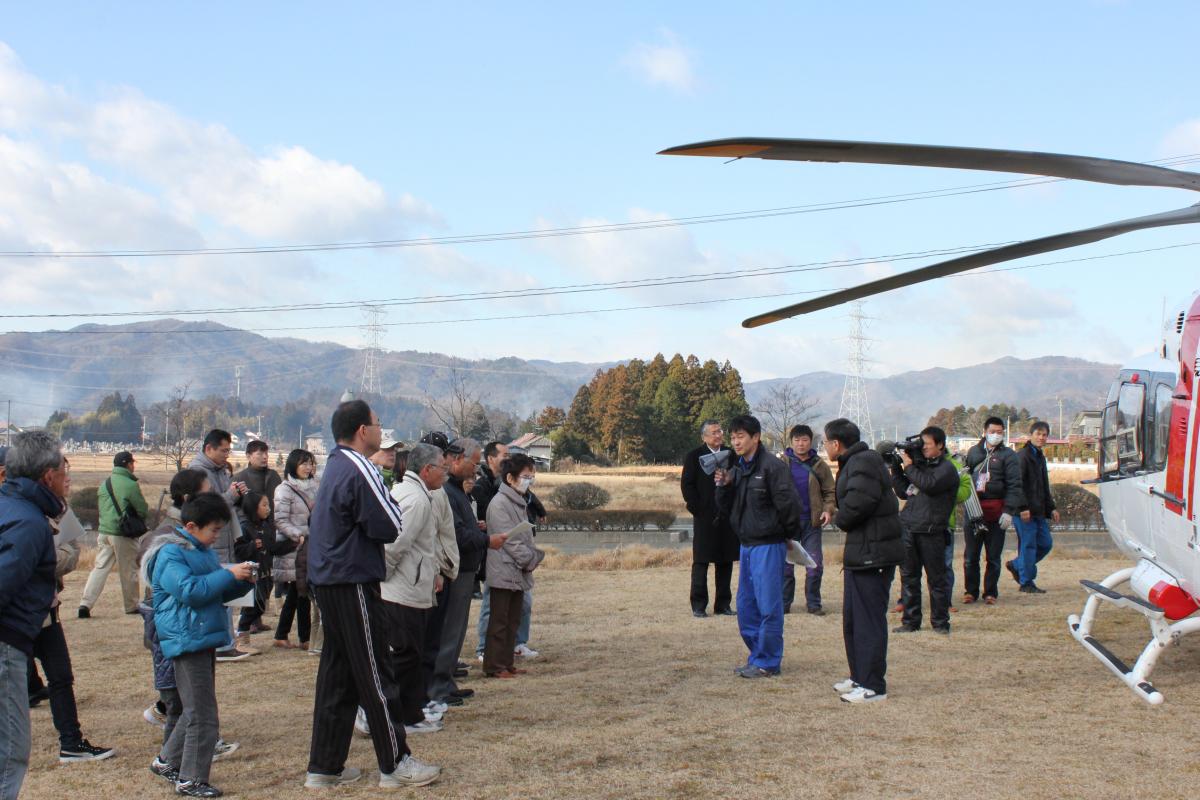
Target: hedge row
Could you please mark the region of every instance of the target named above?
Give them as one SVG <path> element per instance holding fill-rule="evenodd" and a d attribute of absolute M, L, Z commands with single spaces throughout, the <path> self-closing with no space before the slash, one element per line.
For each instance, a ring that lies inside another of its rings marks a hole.
<path fill-rule="evenodd" d="M 662 531 L 668 530 L 675 521 L 676 515 L 673 511 L 647 510 L 594 510 L 586 511 L 554 510 L 550 514 L 546 522 L 538 527 L 550 530 L 623 531 L 643 531 L 652 527 Z"/>

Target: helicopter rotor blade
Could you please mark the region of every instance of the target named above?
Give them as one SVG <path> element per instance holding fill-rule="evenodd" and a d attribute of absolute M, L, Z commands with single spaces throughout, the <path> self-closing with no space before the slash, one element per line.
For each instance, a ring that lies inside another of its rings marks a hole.
<path fill-rule="evenodd" d="M 1075 155 L 996 149 L 812 139 L 758 138 L 751 137 L 714 140 L 668 148 L 658 154 L 823 162 L 844 162 L 939 167 L 1029 174 L 1121 185 L 1153 186 L 1200 191 L 1200 174 L 1140 163 Z"/>
<path fill-rule="evenodd" d="M 1099 241 L 1138 230 L 1200 222 L 1200 203 L 1183 209 L 1115 222 L 1091 228 L 1044 237 L 960 257 L 922 268 L 884 278 L 748 318 L 742 323 L 743 327 L 752 328 L 839 305 L 851 301 L 986 266 Z"/>

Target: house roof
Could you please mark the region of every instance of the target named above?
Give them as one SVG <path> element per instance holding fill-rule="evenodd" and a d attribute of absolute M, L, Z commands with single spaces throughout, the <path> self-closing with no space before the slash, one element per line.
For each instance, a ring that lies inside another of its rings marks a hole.
<path fill-rule="evenodd" d="M 515 440 L 509 443 L 509 447 L 527 448 L 538 446 L 551 446 L 549 438 L 544 435 L 535 433 L 528 433 L 519 437 Z"/>

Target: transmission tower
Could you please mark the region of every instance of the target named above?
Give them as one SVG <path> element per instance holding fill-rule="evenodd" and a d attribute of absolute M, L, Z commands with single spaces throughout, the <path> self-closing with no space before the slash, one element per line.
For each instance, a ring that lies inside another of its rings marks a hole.
<path fill-rule="evenodd" d="M 871 340 L 864 335 L 864 322 L 869 318 L 863 313 L 864 301 L 853 302 L 849 316 L 850 329 L 847 373 L 838 416 L 854 421 L 859 427 L 864 440 L 873 445 L 874 440 L 864 376 L 865 366 L 868 361 L 866 354 Z"/>
<path fill-rule="evenodd" d="M 362 329 L 364 336 L 364 359 L 359 394 L 380 394 L 377 358 L 381 350 L 381 343 L 384 330 L 382 322 L 384 308 L 376 305 L 363 305 L 362 309 L 366 317 L 366 323 Z"/>

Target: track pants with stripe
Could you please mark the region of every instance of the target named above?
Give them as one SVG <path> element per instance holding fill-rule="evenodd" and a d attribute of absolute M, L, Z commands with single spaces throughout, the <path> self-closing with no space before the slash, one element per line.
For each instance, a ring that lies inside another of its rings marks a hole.
<path fill-rule="evenodd" d="M 360 706 L 365 710 L 381 772 L 392 773 L 400 759 L 410 752 L 406 744 L 403 724 L 394 721 L 388 707 L 398 710 L 398 692 L 388 652 L 385 617 L 378 583 L 310 586 L 310 590 L 318 605 L 324 627 L 324 638 L 316 682 L 309 772 L 331 775 L 340 773 L 344 767 L 350 746 L 356 710 Z"/>

